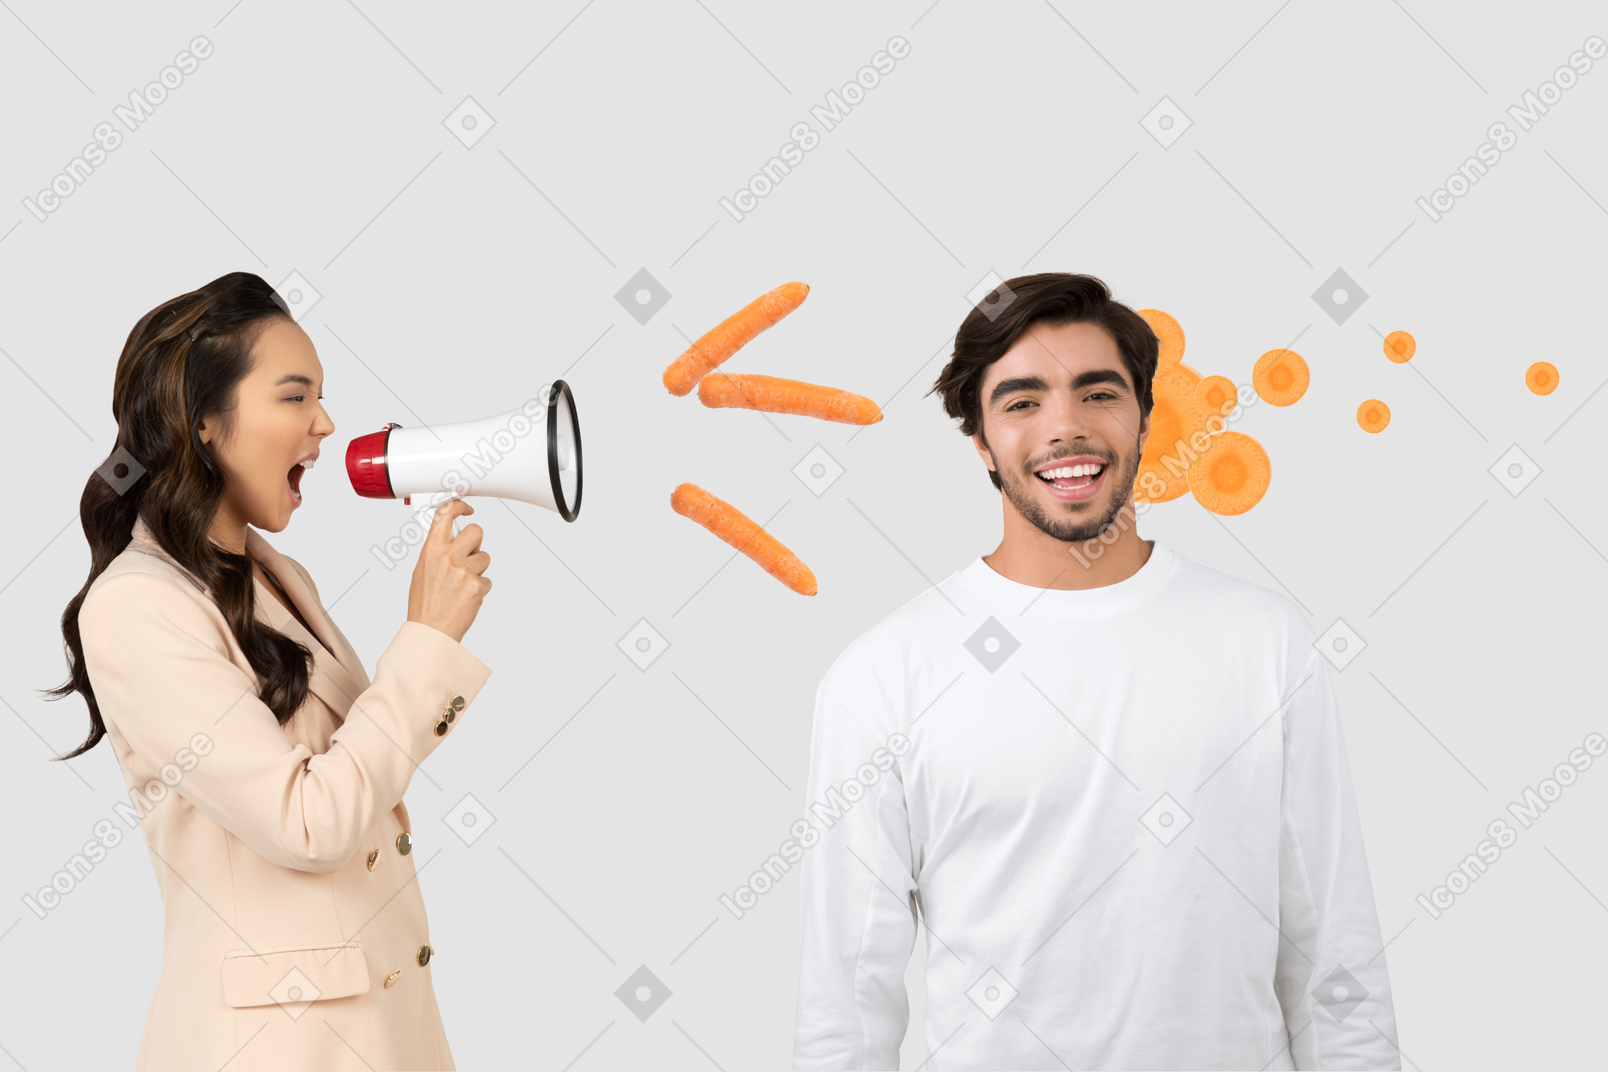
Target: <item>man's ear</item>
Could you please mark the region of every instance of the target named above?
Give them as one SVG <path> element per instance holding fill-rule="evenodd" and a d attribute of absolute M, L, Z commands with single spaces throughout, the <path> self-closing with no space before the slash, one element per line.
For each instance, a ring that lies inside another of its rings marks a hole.
<path fill-rule="evenodd" d="M 991 470 L 995 470 L 991 453 L 985 444 L 980 434 L 975 434 L 971 437 L 975 448 L 987 467 Z"/>
<path fill-rule="evenodd" d="M 1139 448 L 1142 453 L 1150 432 L 1150 422 L 1151 414 L 1147 413 L 1142 419 L 1140 427 L 1139 438 Z"/>

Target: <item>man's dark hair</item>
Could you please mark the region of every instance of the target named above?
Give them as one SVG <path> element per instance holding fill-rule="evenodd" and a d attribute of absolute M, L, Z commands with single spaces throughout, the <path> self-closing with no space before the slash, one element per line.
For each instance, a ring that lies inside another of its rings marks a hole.
<path fill-rule="evenodd" d="M 959 430 L 968 437 L 980 433 L 983 425 L 981 391 L 989 366 L 1003 356 L 1026 330 L 1036 324 L 1055 326 L 1078 322 L 1099 324 L 1113 337 L 1138 395 L 1141 421 L 1153 408 L 1152 382 L 1158 362 L 1159 341 L 1147 322 L 1127 305 L 1112 299 L 1107 284 L 1092 275 L 1065 273 L 1040 273 L 1010 278 L 971 309 L 958 329 L 951 358 L 928 394 L 938 392 L 948 415 L 960 421 Z M 997 490 L 1002 487 L 998 472 L 989 469 L 989 478 Z"/>

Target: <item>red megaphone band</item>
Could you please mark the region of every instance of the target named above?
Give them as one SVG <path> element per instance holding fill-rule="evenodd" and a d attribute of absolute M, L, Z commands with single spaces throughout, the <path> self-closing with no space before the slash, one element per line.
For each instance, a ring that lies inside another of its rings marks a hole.
<path fill-rule="evenodd" d="M 390 428 L 397 426 L 388 422 L 381 431 L 357 437 L 349 443 L 346 453 L 346 468 L 353 488 L 360 496 L 372 498 L 394 498 L 388 474 L 386 459 L 386 450 Z"/>

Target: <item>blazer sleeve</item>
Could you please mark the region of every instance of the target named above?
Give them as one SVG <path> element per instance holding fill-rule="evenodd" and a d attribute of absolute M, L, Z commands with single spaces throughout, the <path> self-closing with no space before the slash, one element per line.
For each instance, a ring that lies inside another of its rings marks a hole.
<path fill-rule="evenodd" d="M 134 752 L 153 770 L 161 770 L 200 733 L 212 741 L 210 749 L 174 786 L 175 791 L 270 862 L 303 871 L 332 872 L 344 865 L 379 818 L 400 802 L 416 767 L 446 738 L 434 733 L 444 703 L 455 694 L 466 700 L 451 727 L 459 727 L 492 671 L 448 635 L 428 625 L 407 621 L 378 660 L 371 686 L 358 696 L 322 755 L 288 739 L 271 710 L 258 698 L 256 678 L 231 659 L 225 632 L 193 595 L 161 575 L 127 572 L 96 584 L 81 606 L 79 625 L 86 667 L 104 723 L 117 728 Z"/>

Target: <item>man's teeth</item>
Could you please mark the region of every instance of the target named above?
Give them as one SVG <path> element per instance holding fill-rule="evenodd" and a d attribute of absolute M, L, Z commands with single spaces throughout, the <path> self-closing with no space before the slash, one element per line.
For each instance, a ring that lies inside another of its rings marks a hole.
<path fill-rule="evenodd" d="M 1074 466 L 1043 470 L 1039 470 L 1039 475 L 1048 480 L 1063 479 L 1080 476 L 1095 476 L 1104 468 L 1102 464 L 1085 463 Z"/>

